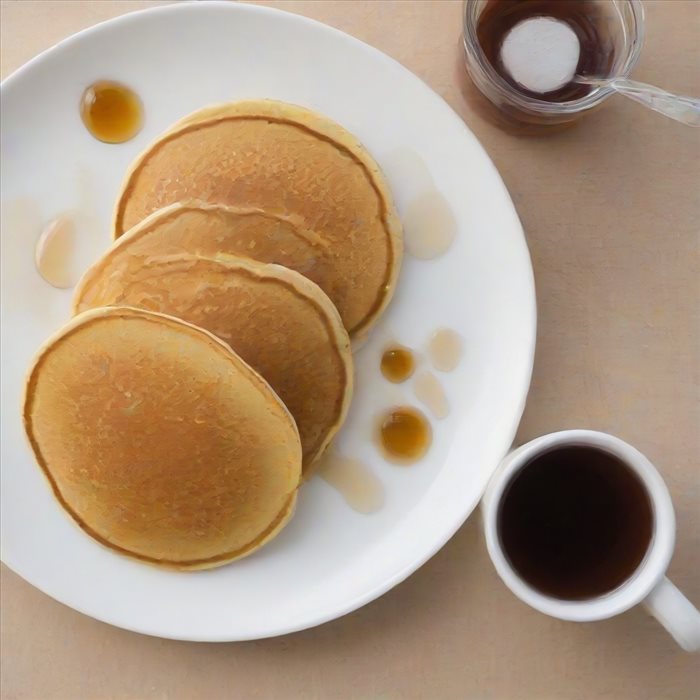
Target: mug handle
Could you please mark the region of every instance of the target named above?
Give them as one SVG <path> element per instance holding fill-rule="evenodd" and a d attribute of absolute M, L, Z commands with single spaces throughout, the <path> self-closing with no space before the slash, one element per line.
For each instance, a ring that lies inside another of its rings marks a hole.
<path fill-rule="evenodd" d="M 700 612 L 667 577 L 663 577 L 643 602 L 645 608 L 671 635 L 684 650 L 690 652 L 697 652 L 700 648 Z"/>

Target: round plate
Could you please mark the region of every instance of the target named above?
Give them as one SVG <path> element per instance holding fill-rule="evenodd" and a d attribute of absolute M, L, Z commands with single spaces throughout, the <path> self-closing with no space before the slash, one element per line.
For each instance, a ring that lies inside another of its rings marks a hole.
<path fill-rule="evenodd" d="M 221 641 L 260 638 L 303 629 L 343 615 L 378 597 L 412 573 L 444 544 L 475 508 L 490 476 L 512 442 L 529 385 L 534 351 L 536 316 L 532 270 L 520 223 L 499 175 L 473 135 L 441 99 L 398 63 L 350 36 L 301 16 L 235 3 L 204 2 L 172 5 L 127 15 L 79 33 L 38 57 L 6 80 L 2 87 L 2 561 L 53 598 L 95 618 L 143 633 L 180 639 Z M 356 512 L 324 481 L 316 477 L 302 487 L 296 515 L 280 536 L 253 556 L 217 570 L 174 574 L 114 555 L 83 534 L 56 504 L 26 444 L 20 415 L 24 373 L 41 342 L 68 318 L 71 292 L 53 289 L 40 279 L 33 264 L 34 246 L 43 224 L 65 211 L 77 219 L 77 263 L 83 267 L 110 244 L 109 227 L 115 196 L 127 165 L 154 137 L 179 118 L 209 103 L 265 96 L 304 105 L 332 117 L 360 138 L 386 172 L 404 219 L 418 196 L 430 191 L 448 207 L 458 226 L 455 242 L 445 255 L 429 262 L 406 257 L 395 299 L 356 357 L 356 395 L 338 442 L 340 452 L 364 461 L 385 486 L 385 505 L 371 516 Z M 412 467 L 392 466 L 383 460 L 372 438 L 378 412 L 397 403 L 417 405 L 411 382 L 391 386 L 379 374 L 379 357 L 388 342 L 397 341 L 423 352 L 432 333 L 442 326 L 459 331 L 465 348 L 457 370 L 437 374 L 452 407 L 448 418 L 433 422 L 433 444 L 426 458 Z M 99 79 L 113 79 L 130 85 L 143 98 L 146 120 L 141 134 L 124 145 L 107 145 L 93 139 L 82 125 L 77 107 L 84 87 Z"/>

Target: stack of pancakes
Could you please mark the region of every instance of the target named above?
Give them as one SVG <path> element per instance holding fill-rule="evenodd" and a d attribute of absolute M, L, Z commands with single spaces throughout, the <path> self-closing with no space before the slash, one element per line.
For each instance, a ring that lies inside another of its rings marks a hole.
<path fill-rule="evenodd" d="M 60 503 L 88 534 L 112 549 L 144 561 L 180 569 L 208 568 L 248 554 L 276 535 L 292 515 L 299 481 L 308 476 L 346 417 L 353 386 L 351 343 L 363 337 L 388 304 L 396 283 L 402 251 L 401 227 L 387 187 L 376 163 L 354 137 L 329 119 L 290 104 L 257 100 L 207 108 L 180 121 L 147 149 L 130 168 L 117 201 L 112 248 L 86 273 L 76 289 L 73 320 L 43 346 L 29 374 L 24 409 L 25 427 L 33 450 Z"/>

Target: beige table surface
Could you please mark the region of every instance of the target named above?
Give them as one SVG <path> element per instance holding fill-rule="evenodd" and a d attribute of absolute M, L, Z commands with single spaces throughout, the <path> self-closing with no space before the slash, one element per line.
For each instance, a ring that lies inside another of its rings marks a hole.
<path fill-rule="evenodd" d="M 505 179 L 527 231 L 538 286 L 539 334 L 533 383 L 518 442 L 560 428 L 587 427 L 610 431 L 635 444 L 655 462 L 668 481 L 678 514 L 677 548 L 669 575 L 700 606 L 700 407 L 698 381 L 700 366 L 700 133 L 661 118 L 619 98 L 573 130 L 545 138 L 519 138 L 505 134 L 482 119 L 462 95 L 458 65 L 460 2 L 318 2 L 265 2 L 329 23 L 387 52 L 421 77 L 449 102 L 481 140 Z M 660 628 L 638 608 L 605 623 L 575 624 L 552 620 L 525 607 L 504 588 L 490 564 L 474 517 L 438 555 L 399 587 L 355 614 L 306 632 L 260 642 L 212 645 L 164 641 L 116 629 L 78 614 L 43 595 L 8 570 L 2 570 L 2 699 L 212 698 L 307 699 L 442 699 L 700 698 L 700 658 L 683 654 Z M 121 1 L 74 2 L 2 2 L 2 76 L 6 76 L 37 53 L 70 34 L 99 21 L 157 3 Z M 648 37 L 635 77 L 680 92 L 700 95 L 700 1 L 662 0 L 647 3 Z"/>

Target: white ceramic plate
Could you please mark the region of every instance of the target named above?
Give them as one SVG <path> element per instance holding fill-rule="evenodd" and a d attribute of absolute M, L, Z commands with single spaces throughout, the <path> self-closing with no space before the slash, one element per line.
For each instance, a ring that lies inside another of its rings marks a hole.
<path fill-rule="evenodd" d="M 473 135 L 439 97 L 395 61 L 350 36 L 299 16 L 246 5 L 204 2 L 172 5 L 120 17 L 75 35 L 27 64 L 2 85 L 2 558 L 13 570 L 54 598 L 97 619 L 147 634 L 193 640 L 244 640 L 291 632 L 338 617 L 378 597 L 412 573 L 446 542 L 477 505 L 490 475 L 511 444 L 528 390 L 535 340 L 535 300 L 532 271 L 520 223 L 499 175 Z M 42 224 L 66 210 L 77 217 L 80 265 L 97 256 L 109 243 L 109 221 L 120 180 L 129 162 L 160 132 L 183 115 L 208 104 L 247 97 L 270 97 L 301 104 L 331 116 L 360 138 L 386 171 L 402 215 L 428 180 L 446 199 L 458 223 L 458 236 L 446 256 L 427 262 L 406 258 L 395 300 L 357 357 L 356 397 L 339 441 L 340 451 L 363 460 L 386 486 L 385 507 L 370 516 L 357 513 L 325 482 L 317 478 L 303 486 L 295 519 L 274 542 L 247 559 L 213 571 L 186 574 L 166 572 L 119 557 L 87 538 L 58 508 L 26 445 L 19 415 L 24 374 L 39 344 L 68 317 L 70 291 L 57 291 L 41 281 L 33 265 L 34 246 Z M 396 403 L 416 404 L 411 384 L 390 385 L 379 375 L 379 355 L 390 339 L 421 350 L 435 328 L 456 328 L 465 340 L 462 362 L 453 373 L 439 375 L 452 407 L 449 417 L 433 424 L 434 443 L 426 459 L 413 467 L 395 467 L 384 462 L 370 438 L 377 412 Z M 144 100 L 147 123 L 136 139 L 120 146 L 102 144 L 88 135 L 76 109 L 83 89 L 94 80 L 119 79 L 134 88 Z"/>

